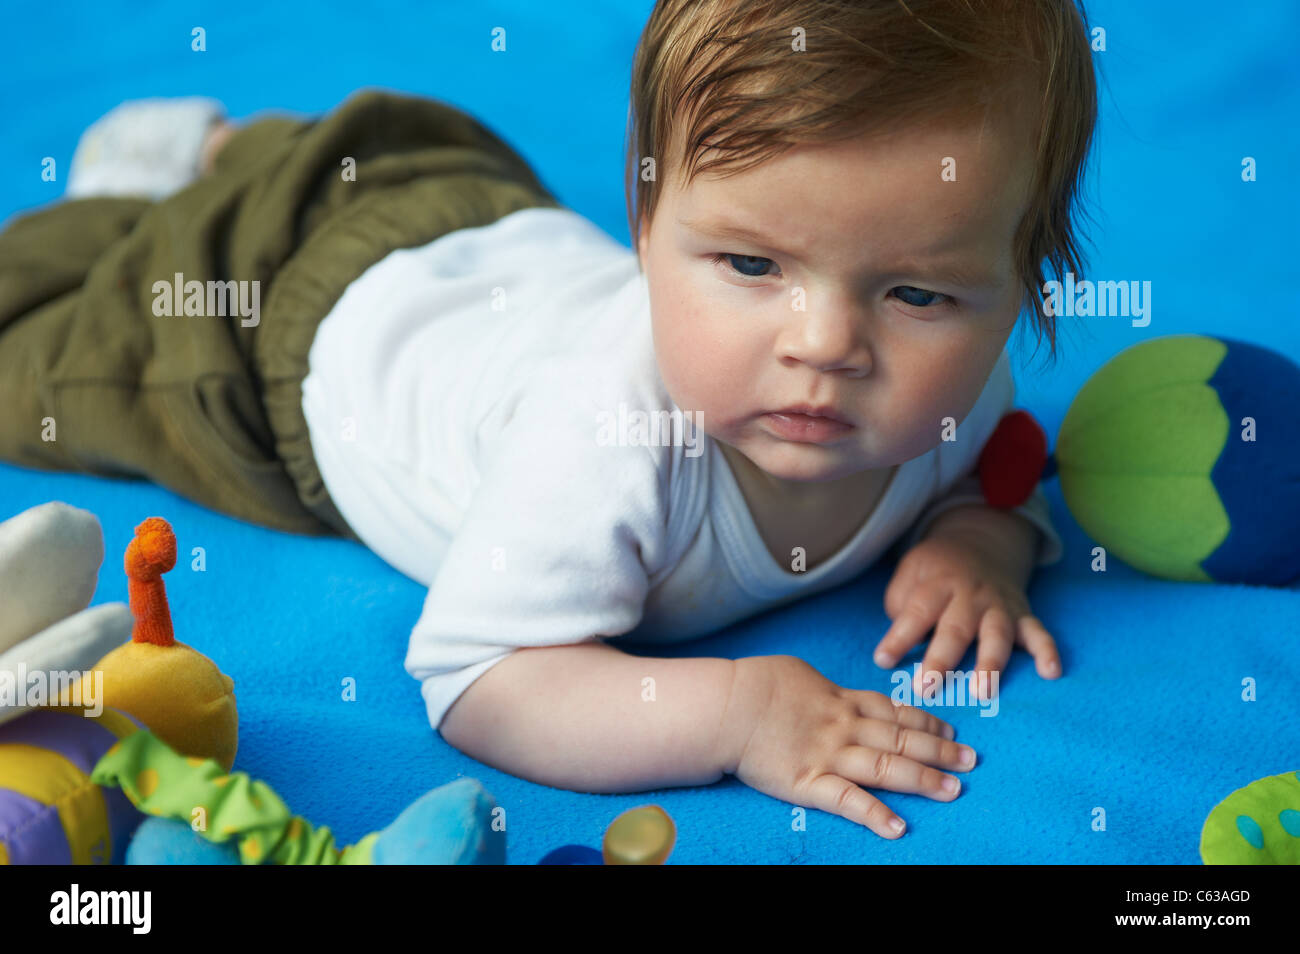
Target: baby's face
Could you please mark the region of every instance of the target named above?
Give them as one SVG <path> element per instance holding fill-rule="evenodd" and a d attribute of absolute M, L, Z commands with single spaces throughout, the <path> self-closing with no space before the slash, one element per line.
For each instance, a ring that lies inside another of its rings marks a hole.
<path fill-rule="evenodd" d="M 1020 127 L 991 116 L 986 126 L 932 122 L 834 143 L 797 147 L 731 178 L 700 177 L 683 193 L 676 178 L 666 184 L 651 225 L 638 239 L 650 295 L 655 349 L 663 381 L 678 408 L 701 413 L 704 431 L 738 450 L 771 476 L 794 481 L 825 481 L 903 463 L 938 445 L 945 416 L 961 422 L 977 400 L 1016 321 L 1023 291 L 1012 260 L 1012 238 L 1027 201 L 1032 168 L 1026 141 L 1013 135 Z M 842 425 L 776 413 L 800 405 L 830 409 Z M 955 182 L 942 178 L 945 156 L 955 160 Z"/>

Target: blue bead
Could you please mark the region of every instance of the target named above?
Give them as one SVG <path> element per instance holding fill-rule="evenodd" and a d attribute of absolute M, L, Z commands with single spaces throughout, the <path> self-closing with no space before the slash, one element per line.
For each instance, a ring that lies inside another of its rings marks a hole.
<path fill-rule="evenodd" d="M 546 865 L 603 865 L 603 858 L 600 851 L 583 845 L 565 845 L 550 852 L 537 864 Z"/>

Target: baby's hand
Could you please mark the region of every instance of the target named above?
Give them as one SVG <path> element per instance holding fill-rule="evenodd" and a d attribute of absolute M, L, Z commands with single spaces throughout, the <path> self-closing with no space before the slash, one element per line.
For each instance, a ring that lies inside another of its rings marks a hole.
<path fill-rule="evenodd" d="M 897 706 L 882 693 L 841 688 L 794 656 L 767 656 L 736 659 L 736 673 L 722 732 L 725 771 L 758 790 L 783 800 L 842 816 L 892 840 L 901 836 L 906 824 L 860 785 L 917 794 L 941 801 L 951 801 L 959 795 L 960 781 L 930 766 L 965 772 L 976 764 L 974 749 L 953 742 L 954 729 L 937 718 L 911 706 Z"/>
<path fill-rule="evenodd" d="M 1003 670 L 1016 644 L 1024 647 L 1035 659 L 1040 677 L 1054 679 L 1061 675 L 1061 665 L 1055 642 L 1037 618 L 1031 614 L 1022 584 L 990 548 L 977 538 L 950 534 L 922 539 L 903 556 L 885 593 L 885 610 L 893 623 L 876 648 L 873 660 L 883 668 L 890 668 L 934 628 L 934 636 L 922 662 L 922 675 L 929 679 L 955 669 L 976 636 L 979 640 L 976 668 L 982 697 L 993 695 L 993 673 Z"/>

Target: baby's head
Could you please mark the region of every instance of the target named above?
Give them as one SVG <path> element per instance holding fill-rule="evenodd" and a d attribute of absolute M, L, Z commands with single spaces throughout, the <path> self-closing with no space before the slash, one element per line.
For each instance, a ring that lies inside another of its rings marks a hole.
<path fill-rule="evenodd" d="M 962 421 L 975 404 L 1023 308 L 1055 351 L 1055 327 L 1042 302 L 1045 259 L 1052 277 L 1083 272 L 1071 219 L 1096 116 L 1095 81 L 1084 21 L 1070 0 L 659 0 L 642 35 L 633 71 L 628 151 L 629 219 L 649 289 L 657 360 L 668 392 L 682 410 L 700 412 L 706 433 L 738 450 L 773 478 L 823 482 L 904 462 L 937 446 L 945 416 Z M 828 411 L 846 422 L 841 426 L 771 413 L 801 406 Z"/>

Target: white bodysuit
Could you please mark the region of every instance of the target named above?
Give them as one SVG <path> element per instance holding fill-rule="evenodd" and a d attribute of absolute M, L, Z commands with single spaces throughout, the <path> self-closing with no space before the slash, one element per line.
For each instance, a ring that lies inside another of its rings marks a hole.
<path fill-rule="evenodd" d="M 430 589 L 410 637 L 406 668 L 419 681 L 433 727 L 475 678 L 519 647 L 571 644 L 599 638 L 670 642 L 696 638 L 757 612 L 844 583 L 871 565 L 902 534 L 918 540 L 932 520 L 952 505 L 983 501 L 973 472 L 984 442 L 1013 403 L 1014 388 L 1005 351 L 971 413 L 958 424 L 958 438 L 901 465 L 869 519 L 837 553 L 807 572 L 793 572 L 770 556 L 717 442 L 698 430 L 637 431 L 634 413 L 675 410 L 654 360 L 647 286 L 632 252 L 572 210 L 535 208 L 515 212 L 485 227 L 457 230 L 424 246 L 392 252 L 351 283 L 320 326 L 311 349 L 302 405 L 326 489 L 350 527 L 385 561 Z M 1056 563 L 1063 551 L 1040 486 L 1019 510 L 1044 532 L 1036 563 Z"/>

